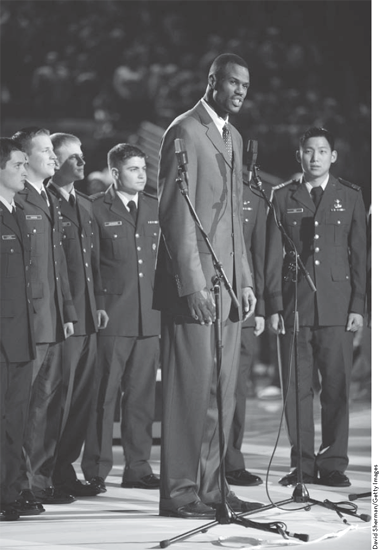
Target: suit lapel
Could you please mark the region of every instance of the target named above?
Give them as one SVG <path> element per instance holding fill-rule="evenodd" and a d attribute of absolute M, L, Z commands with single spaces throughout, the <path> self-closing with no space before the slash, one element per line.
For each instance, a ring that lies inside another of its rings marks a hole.
<path fill-rule="evenodd" d="M 53 196 L 59 201 L 59 205 L 61 212 L 64 217 L 68 219 L 72 222 L 77 226 L 79 226 L 79 222 L 76 210 L 69 203 L 59 192 L 54 186 L 48 186 L 48 189 Z"/>
<path fill-rule="evenodd" d="M 208 137 L 216 149 L 222 154 L 225 161 L 232 169 L 232 163 L 230 159 L 223 139 L 220 133 L 209 114 L 201 103 L 199 102 L 194 108 L 198 114 L 200 118 L 202 124 L 207 128 L 206 132 Z M 232 134 L 232 141 L 234 141 L 233 138 L 233 131 Z M 233 148 L 235 148 L 235 143 L 233 143 Z"/>
<path fill-rule="evenodd" d="M 297 202 L 301 203 L 302 204 L 314 214 L 316 210 L 315 205 L 306 186 L 304 182 L 301 182 L 292 194 L 292 198 Z"/>
<path fill-rule="evenodd" d="M 32 185 L 28 182 L 26 182 L 25 189 L 19 193 L 23 195 L 28 203 L 32 204 L 40 209 L 44 211 L 44 213 L 49 217 L 50 221 L 52 218 L 50 210 L 46 202 Z"/>
<path fill-rule="evenodd" d="M 113 194 L 108 194 L 105 199 L 105 203 L 109 205 L 110 210 L 115 216 L 121 217 L 129 223 L 134 226 L 134 221 L 132 217 L 117 194 L 115 190 Z"/>
<path fill-rule="evenodd" d="M 16 235 L 20 242 L 22 242 L 22 233 L 20 227 L 18 223 L 19 219 L 19 217 L 18 213 L 16 214 L 17 218 L 17 222 L 16 220 L 13 215 L 13 214 L 10 213 L 6 207 L 2 205 L 1 208 L 2 208 L 3 224 L 8 228 L 9 228 L 12 233 L 16 234 Z"/>

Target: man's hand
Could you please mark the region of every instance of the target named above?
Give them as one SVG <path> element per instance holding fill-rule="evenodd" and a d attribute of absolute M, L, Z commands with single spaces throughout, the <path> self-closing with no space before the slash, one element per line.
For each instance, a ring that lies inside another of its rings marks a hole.
<path fill-rule="evenodd" d="M 243 320 L 245 320 L 249 318 L 254 312 L 255 306 L 257 301 L 253 291 L 251 287 L 246 287 L 242 289 L 242 300 L 243 316 Z"/>
<path fill-rule="evenodd" d="M 285 334 L 285 331 L 284 322 L 281 314 L 277 313 L 276 313 L 272 315 L 271 315 L 268 320 L 268 326 L 271 331 L 275 334 Z"/>
<path fill-rule="evenodd" d="M 254 332 L 255 336 L 258 336 L 263 333 L 265 326 L 265 318 L 261 316 L 256 316 L 255 319 L 255 325 Z"/>
<path fill-rule="evenodd" d="M 64 323 L 64 333 L 65 339 L 66 339 L 74 334 L 74 326 L 72 322 L 66 322 L 68 323 Z"/>
<path fill-rule="evenodd" d="M 105 310 L 97 310 L 97 319 L 98 329 L 102 329 L 106 328 L 107 325 L 109 320 L 109 317 Z"/>
<path fill-rule="evenodd" d="M 348 320 L 346 328 L 347 331 L 355 332 L 359 330 L 359 329 L 363 327 L 363 316 L 357 313 L 350 313 L 348 316 Z"/>
<path fill-rule="evenodd" d="M 187 296 L 187 300 L 190 311 L 192 317 L 202 325 L 211 325 L 215 321 L 216 315 L 215 303 L 213 294 L 205 287 L 203 290 L 193 293 Z"/>

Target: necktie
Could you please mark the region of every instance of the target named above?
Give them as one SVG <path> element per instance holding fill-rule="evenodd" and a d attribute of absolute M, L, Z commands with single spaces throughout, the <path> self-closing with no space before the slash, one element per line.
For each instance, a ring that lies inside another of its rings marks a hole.
<path fill-rule="evenodd" d="M 69 202 L 72 207 L 75 208 L 76 204 L 76 199 L 74 195 L 70 193 L 69 198 Z"/>
<path fill-rule="evenodd" d="M 137 210 L 136 203 L 132 200 L 130 201 L 129 201 L 127 205 L 133 218 L 133 219 L 136 224 L 137 216 Z"/>
<path fill-rule="evenodd" d="M 11 214 L 12 214 L 15 219 L 17 219 L 17 217 L 16 206 L 13 206 Z"/>
<path fill-rule="evenodd" d="M 316 187 L 313 187 L 311 191 L 311 195 L 314 203 L 315 203 L 316 209 L 316 211 L 318 207 L 323 193 L 323 188 L 320 186 Z"/>
<path fill-rule="evenodd" d="M 42 197 L 45 201 L 48 206 L 49 206 L 49 202 L 47 194 L 45 190 L 46 189 L 42 189 L 41 191 L 41 195 Z"/>
<path fill-rule="evenodd" d="M 232 161 L 233 157 L 233 153 L 232 140 L 228 124 L 226 122 L 223 128 L 223 137 L 230 161 Z"/>

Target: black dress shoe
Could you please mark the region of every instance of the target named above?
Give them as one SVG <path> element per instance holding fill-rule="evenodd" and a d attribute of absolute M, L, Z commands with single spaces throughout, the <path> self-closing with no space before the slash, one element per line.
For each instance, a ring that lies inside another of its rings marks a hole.
<path fill-rule="evenodd" d="M 349 478 L 341 472 L 337 471 L 333 471 L 329 473 L 322 475 L 320 473 L 320 477 L 317 481 L 318 484 L 323 485 L 337 487 L 347 487 L 351 485 Z"/>
<path fill-rule="evenodd" d="M 6 505 L 1 508 L 0 513 L 0 521 L 15 521 L 19 519 L 20 515 L 18 511 L 14 508 L 8 505 Z"/>
<path fill-rule="evenodd" d="M 202 501 L 198 500 L 183 506 L 175 510 L 168 510 L 160 509 L 159 515 L 166 517 L 175 517 L 187 519 L 214 519 L 216 515 L 215 510 L 211 507 L 205 504 Z"/>
<path fill-rule="evenodd" d="M 100 493 L 104 493 L 107 492 L 106 486 L 104 478 L 97 476 L 98 477 L 94 477 L 89 480 L 89 484 L 94 487 L 98 489 Z"/>
<path fill-rule="evenodd" d="M 264 504 L 256 502 L 243 501 L 237 497 L 234 492 L 230 491 L 226 498 L 226 502 L 233 512 L 238 513 L 246 512 L 256 510 L 262 508 Z M 217 508 L 221 503 L 213 503 L 210 505 L 214 508 Z"/>
<path fill-rule="evenodd" d="M 130 488 L 151 489 L 158 489 L 160 485 L 160 481 L 159 477 L 154 474 L 149 474 L 136 481 L 124 481 L 121 483 L 121 487 L 126 488 Z"/>
<path fill-rule="evenodd" d="M 279 480 L 279 484 L 283 485 L 284 486 L 293 486 L 297 484 L 297 471 L 295 468 L 294 470 Z M 315 481 L 314 477 L 308 474 L 304 473 L 302 475 L 302 480 L 304 484 L 311 484 L 315 483 Z"/>
<path fill-rule="evenodd" d="M 232 485 L 247 486 L 256 486 L 262 484 L 263 482 L 261 478 L 249 472 L 245 469 L 241 469 L 226 473 L 226 479 L 228 483 Z"/>
<path fill-rule="evenodd" d="M 76 479 L 63 484 L 55 485 L 55 487 L 60 493 L 64 493 L 75 496 L 80 497 L 88 497 L 95 496 L 102 492 L 99 486 L 91 484 L 87 482 L 83 483 L 78 479 Z"/>
<path fill-rule="evenodd" d="M 36 499 L 43 504 L 69 504 L 77 500 L 73 495 L 64 492 L 54 487 L 50 487 L 46 489 L 36 492 Z"/>
<path fill-rule="evenodd" d="M 37 499 L 32 491 L 27 489 L 21 491 L 19 495 L 15 501 L 9 504 L 10 508 L 14 509 L 18 512 L 19 516 L 38 515 L 46 511 L 45 510 L 40 501 Z"/>

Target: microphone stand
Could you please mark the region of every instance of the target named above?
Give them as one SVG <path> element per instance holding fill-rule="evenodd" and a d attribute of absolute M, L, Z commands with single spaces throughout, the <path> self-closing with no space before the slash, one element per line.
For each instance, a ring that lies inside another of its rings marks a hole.
<path fill-rule="evenodd" d="M 294 354 L 295 388 L 295 407 L 297 450 L 297 483 L 291 498 L 280 502 L 272 504 L 258 510 L 261 511 L 281 506 L 292 502 L 299 503 L 307 503 L 316 504 L 335 511 L 342 518 L 342 514 L 348 514 L 367 522 L 371 520 L 370 516 L 365 514 L 357 515 L 357 506 L 348 502 L 344 502 L 334 503 L 326 499 L 323 502 L 310 498 L 308 490 L 306 486 L 303 482 L 302 461 L 302 452 L 300 422 L 299 368 L 298 361 L 298 342 L 299 320 L 297 305 L 298 274 L 299 268 L 303 274 L 309 286 L 313 292 L 317 291 L 312 279 L 305 267 L 298 253 L 294 243 L 285 230 L 282 224 L 278 218 L 273 204 L 264 191 L 262 181 L 257 173 L 258 169 L 255 164 L 248 166 L 248 184 L 251 191 L 259 191 L 273 215 L 276 224 L 289 247 L 293 258 L 289 265 L 289 278 L 292 270 L 292 280 L 295 285 L 295 305 L 294 334 L 293 344 Z M 351 495 L 350 500 L 367 496 L 372 493 L 363 493 L 359 495 Z"/>
<path fill-rule="evenodd" d="M 234 523 L 245 527 L 249 527 L 278 534 L 285 538 L 293 537 L 303 540 L 308 540 L 308 535 L 294 534 L 288 533 L 286 525 L 282 522 L 258 523 L 243 518 L 243 516 L 254 512 L 250 511 L 238 515 L 233 512 L 227 503 L 226 498 L 225 464 L 224 457 L 223 407 L 221 385 L 222 337 L 220 284 L 222 280 L 236 308 L 240 306 L 238 300 L 217 257 L 206 233 L 189 198 L 187 176 L 184 166 L 180 164 L 178 168 L 178 175 L 176 182 L 189 207 L 190 212 L 206 243 L 211 254 L 216 273 L 212 279 L 213 288 L 215 300 L 216 318 L 214 322 L 215 332 L 215 347 L 217 382 L 217 396 L 219 443 L 220 467 L 221 501 L 216 510 L 216 520 L 198 528 L 193 529 L 181 535 L 160 542 L 160 548 L 165 548 L 175 542 L 186 539 L 200 532 L 206 533 L 210 527 L 220 524 L 227 524 Z M 255 511 L 255 512 L 268 509 L 271 507 L 264 507 Z"/>

